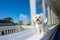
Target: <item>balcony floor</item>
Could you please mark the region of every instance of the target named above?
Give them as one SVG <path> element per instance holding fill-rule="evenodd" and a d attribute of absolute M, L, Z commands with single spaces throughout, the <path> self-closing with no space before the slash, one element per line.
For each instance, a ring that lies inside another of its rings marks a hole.
<path fill-rule="evenodd" d="M 35 29 L 30 30 L 26 30 L 21 32 L 16 33 L 3 36 L 0 37 L 0 40 L 24 40 L 32 37 L 33 38 L 37 37 L 35 38 L 39 37 L 41 40 L 45 40 L 49 39 L 50 36 L 48 35 L 50 35 L 55 31 L 53 29 L 57 28 L 56 27 L 56 25 L 53 25 L 52 27 L 51 25 L 46 35 L 42 38 L 40 38 L 41 37 L 42 36 L 37 35 L 33 35 L 37 32 L 36 31 L 32 31 Z M 58 34 L 58 31 L 57 32 Z M 56 37 L 55 36 L 55 38 L 56 38 Z"/>

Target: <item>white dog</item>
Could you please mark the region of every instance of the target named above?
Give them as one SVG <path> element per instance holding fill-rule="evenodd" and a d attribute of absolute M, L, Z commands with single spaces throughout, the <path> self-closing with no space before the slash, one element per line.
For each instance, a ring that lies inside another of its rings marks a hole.
<path fill-rule="evenodd" d="M 44 16 L 41 12 L 41 14 L 34 14 L 33 19 L 34 22 L 36 27 L 37 33 L 39 34 L 43 33 L 43 35 L 45 31 L 45 27 L 44 26 L 47 21 L 47 20 L 48 19 L 44 20 Z M 44 23 L 43 24 L 43 22 L 44 22 Z"/>

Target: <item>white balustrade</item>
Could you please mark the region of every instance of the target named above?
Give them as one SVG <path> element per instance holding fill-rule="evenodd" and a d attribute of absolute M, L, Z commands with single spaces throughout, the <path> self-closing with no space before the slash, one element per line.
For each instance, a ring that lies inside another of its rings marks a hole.
<path fill-rule="evenodd" d="M 7 31 L 7 36 L 8 34 L 8 29 Z"/>
<path fill-rule="evenodd" d="M 54 25 L 49 28 L 47 29 L 49 29 L 46 35 L 45 36 L 39 35 L 37 35 L 35 31 L 31 30 L 27 30 L 20 32 L 8 35 L 2 36 L 0 36 L 0 40 L 26 40 L 30 39 L 30 38 L 34 40 L 35 37 L 35 40 L 38 36 L 38 39 L 43 40 L 47 40 L 52 36 L 50 35 L 55 34 L 56 28 L 57 30 L 56 25 Z M 53 36 L 54 38 L 54 35 Z M 42 36 L 42 37 L 41 38 L 41 36 Z M 53 38 L 52 37 L 52 39 L 53 39 Z"/>
<path fill-rule="evenodd" d="M 4 36 L 5 34 L 5 29 L 4 31 Z"/>

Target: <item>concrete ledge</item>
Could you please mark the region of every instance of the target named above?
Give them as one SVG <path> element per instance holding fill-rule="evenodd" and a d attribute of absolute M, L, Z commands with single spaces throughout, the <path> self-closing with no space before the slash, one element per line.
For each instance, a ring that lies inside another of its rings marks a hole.
<path fill-rule="evenodd" d="M 56 32 L 56 28 L 57 30 L 56 25 L 53 26 L 48 29 L 48 32 L 47 33 L 44 37 L 42 34 L 38 35 L 36 34 L 26 39 L 27 40 L 52 40 Z"/>
<path fill-rule="evenodd" d="M 50 39 L 52 34 L 55 33 L 56 29 L 57 29 L 55 24 L 54 26 L 50 27 L 46 35 L 44 37 L 41 33 L 40 35 L 36 34 L 37 33 L 33 30 L 28 30 L 16 33 L 3 36 L 0 36 L 0 40 L 49 40 Z"/>

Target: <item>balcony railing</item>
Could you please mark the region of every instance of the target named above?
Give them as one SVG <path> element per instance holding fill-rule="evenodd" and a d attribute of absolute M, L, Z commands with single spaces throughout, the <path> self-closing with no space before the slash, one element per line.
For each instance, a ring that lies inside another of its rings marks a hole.
<path fill-rule="evenodd" d="M 56 31 L 57 30 L 56 25 L 51 26 L 49 29 L 48 27 L 48 31 L 46 35 L 45 36 L 39 35 L 37 35 L 35 31 L 30 29 L 31 30 L 27 30 L 20 32 L 15 33 L 2 36 L 0 36 L 0 40 L 33 40 L 31 39 L 36 40 L 48 40 L 53 39 L 54 35 L 55 35 Z"/>

